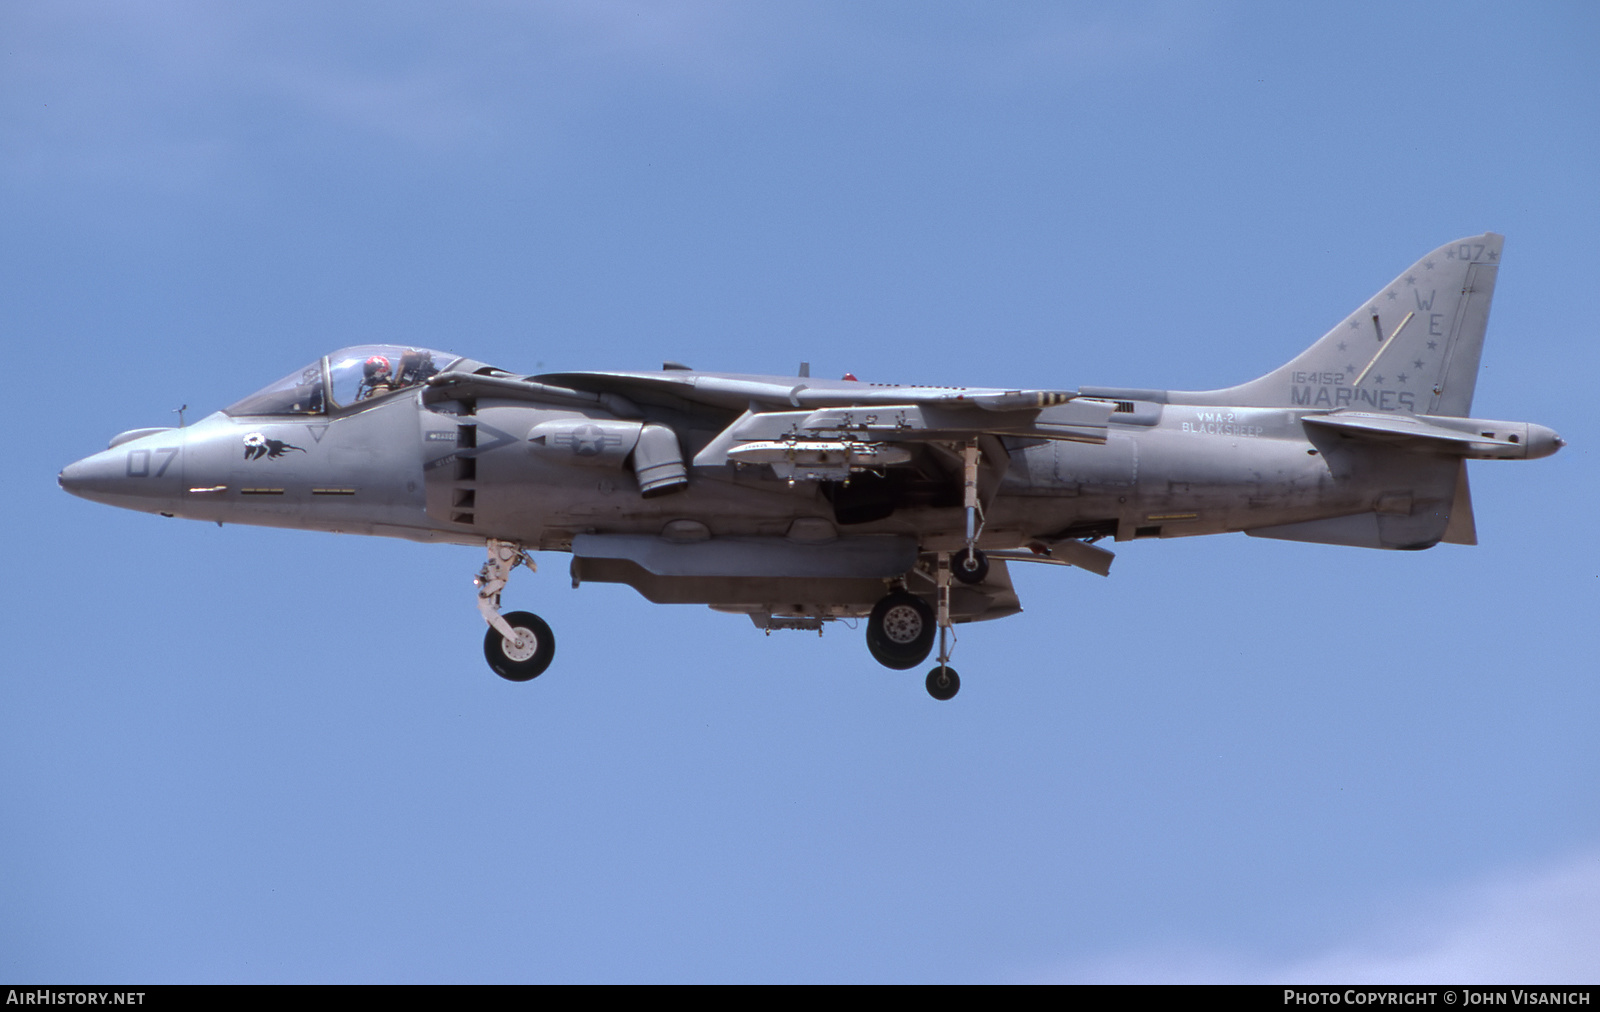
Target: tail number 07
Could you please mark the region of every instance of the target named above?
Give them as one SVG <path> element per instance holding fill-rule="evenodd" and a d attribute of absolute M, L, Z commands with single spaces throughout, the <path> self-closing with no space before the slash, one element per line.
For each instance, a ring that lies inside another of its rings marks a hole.
<path fill-rule="evenodd" d="M 144 449 L 128 451 L 126 467 L 126 475 L 130 477 L 162 477 L 178 453 L 178 447 L 168 447 L 152 450 Z M 152 453 L 158 457 L 156 470 L 151 474 Z"/>

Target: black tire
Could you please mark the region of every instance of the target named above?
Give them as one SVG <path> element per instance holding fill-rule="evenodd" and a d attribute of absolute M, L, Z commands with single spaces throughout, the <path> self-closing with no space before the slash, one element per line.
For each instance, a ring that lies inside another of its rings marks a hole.
<path fill-rule="evenodd" d="M 925 660 L 932 648 L 936 632 L 936 617 L 932 608 L 921 598 L 904 591 L 896 591 L 882 598 L 874 608 L 867 623 L 866 638 L 869 651 L 880 664 L 893 669 L 903 670 L 915 667 Z"/>
<path fill-rule="evenodd" d="M 960 691 L 960 679 L 955 670 L 946 666 L 940 666 L 932 669 L 927 677 L 925 684 L 928 692 L 934 699 L 941 701 L 947 701 L 951 699 Z"/>
<path fill-rule="evenodd" d="M 549 626 L 535 614 L 520 611 L 504 614 L 504 619 L 515 630 L 528 634 L 532 639 L 531 648 L 527 645 L 518 646 L 507 642 L 500 632 L 490 626 L 485 638 L 484 649 L 486 659 L 492 670 L 503 678 L 516 682 L 529 681 L 543 673 L 552 662 L 555 650 L 555 640 Z"/>
<path fill-rule="evenodd" d="M 975 547 L 970 553 L 966 548 L 951 556 L 951 571 L 956 580 L 964 584 L 973 585 L 982 583 L 986 578 L 990 569 L 990 564 L 985 553 Z"/>

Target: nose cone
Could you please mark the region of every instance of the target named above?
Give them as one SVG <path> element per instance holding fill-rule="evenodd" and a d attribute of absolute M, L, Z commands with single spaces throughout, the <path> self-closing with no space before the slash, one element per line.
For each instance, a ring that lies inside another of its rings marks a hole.
<path fill-rule="evenodd" d="M 59 473 L 58 482 L 63 489 L 80 497 L 97 501 L 108 501 L 109 498 L 128 494 L 127 465 L 126 454 L 113 451 L 104 451 L 70 464 Z"/>
<path fill-rule="evenodd" d="M 56 483 L 74 495 L 87 500 L 97 500 L 105 495 L 114 495 L 122 485 L 123 461 L 112 459 L 112 453 L 108 450 L 66 466 L 56 478 Z"/>
<path fill-rule="evenodd" d="M 131 441 L 71 463 L 58 474 L 58 484 L 69 493 L 92 501 L 148 512 L 174 512 L 180 503 L 183 490 L 182 438 L 164 434 Z"/>
<path fill-rule="evenodd" d="M 1565 441 L 1551 429 L 1540 425 L 1528 424 L 1527 456 L 1531 459 L 1545 457 L 1550 455 L 1566 445 Z"/>

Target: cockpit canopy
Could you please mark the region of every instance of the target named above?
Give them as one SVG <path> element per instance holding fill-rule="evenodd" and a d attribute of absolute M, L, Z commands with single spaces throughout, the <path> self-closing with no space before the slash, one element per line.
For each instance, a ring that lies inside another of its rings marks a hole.
<path fill-rule="evenodd" d="M 315 415 L 348 408 L 362 402 L 419 385 L 462 359 L 457 355 L 422 348 L 386 345 L 362 345 L 339 350 L 224 409 L 228 415 Z"/>

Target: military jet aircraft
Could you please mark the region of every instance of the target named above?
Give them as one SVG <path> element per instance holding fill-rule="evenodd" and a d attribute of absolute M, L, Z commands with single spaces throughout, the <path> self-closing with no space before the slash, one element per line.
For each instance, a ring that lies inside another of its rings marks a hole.
<path fill-rule="evenodd" d="M 1242 386 L 1199 392 L 1103 387 L 1019 389 L 912 386 L 844 380 L 706 373 L 668 362 L 661 371 L 521 374 L 426 348 L 367 345 L 336 351 L 191 426 L 129 430 L 59 474 L 61 487 L 87 499 L 168 516 L 478 545 L 488 553 L 476 581 L 489 667 L 513 682 L 540 676 L 554 658 L 554 635 L 536 614 L 500 611 L 500 591 L 533 551 L 570 552 L 572 582 L 626 583 L 654 603 L 697 603 L 748 616 L 758 628 L 819 630 L 829 621 L 864 617 L 869 653 L 891 669 L 915 668 L 939 645 L 925 688 L 936 700 L 953 698 L 961 682 L 949 664 L 951 624 L 1001 618 L 1021 611 L 1007 567 L 1022 562 L 1075 566 L 1105 576 L 1113 555 L 1096 542 L 1226 533 L 1391 550 L 1476 542 L 1465 460 L 1543 458 L 1565 444 L 1542 425 L 1468 417 L 1504 237 L 1491 233 L 1450 242 L 1425 256 L 1288 363 Z"/>

